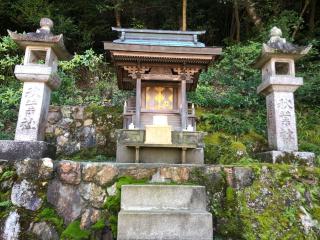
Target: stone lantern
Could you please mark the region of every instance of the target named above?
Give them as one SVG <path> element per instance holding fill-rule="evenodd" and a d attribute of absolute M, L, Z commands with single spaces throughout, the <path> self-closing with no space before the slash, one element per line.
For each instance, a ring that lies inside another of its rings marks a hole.
<path fill-rule="evenodd" d="M 63 41 L 63 35 L 54 35 L 50 32 L 53 25 L 53 21 L 47 18 L 42 18 L 40 22 L 41 28 L 34 32 L 24 34 L 20 34 L 7 30 L 10 36 L 21 48 L 25 49 L 24 61 L 22 65 L 16 65 L 14 73 L 17 78 L 23 82 L 23 91 L 20 106 L 17 125 L 15 135 L 15 141 L 1 141 L 1 145 L 6 145 L 2 148 L 5 149 L 0 155 L 3 159 L 18 158 L 19 152 L 25 155 L 20 158 L 31 157 L 35 158 L 50 155 L 53 151 L 54 147 L 44 142 L 44 134 L 51 94 L 51 92 L 59 87 L 61 81 L 57 74 L 58 60 L 64 60 L 71 57 L 65 48 Z M 12 154 L 11 151 L 12 149 L 15 149 Z"/>
<path fill-rule="evenodd" d="M 262 53 L 256 61 L 254 67 L 262 70 L 262 83 L 257 87 L 257 92 L 266 96 L 267 114 L 268 138 L 269 149 L 272 150 L 258 155 L 265 160 L 275 163 L 278 157 L 284 156 L 287 153 L 292 153 L 296 157 L 306 160 L 310 165 L 314 157 L 314 153 L 304 152 L 298 152 L 298 143 L 296 125 L 296 120 L 294 102 L 294 93 L 299 87 L 303 85 L 303 78 L 295 76 L 295 61 L 307 54 L 312 46 L 303 47 L 297 46 L 286 41 L 282 36 L 281 30 L 277 27 L 273 27 L 270 32 L 270 39 L 267 44 L 263 44 Z"/>

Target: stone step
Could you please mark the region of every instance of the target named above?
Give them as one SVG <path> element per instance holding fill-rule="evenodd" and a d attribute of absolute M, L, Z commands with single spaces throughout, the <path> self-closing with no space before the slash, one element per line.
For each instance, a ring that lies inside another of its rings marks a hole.
<path fill-rule="evenodd" d="M 206 210 L 206 198 L 205 187 L 201 186 L 181 185 L 123 185 L 121 193 L 121 209 L 126 210 L 155 210 L 160 209 L 195 210 Z"/>
<path fill-rule="evenodd" d="M 205 211 L 176 210 L 136 211 L 129 211 L 121 210 L 118 216 L 118 240 L 196 240 L 213 240 L 212 215 Z"/>

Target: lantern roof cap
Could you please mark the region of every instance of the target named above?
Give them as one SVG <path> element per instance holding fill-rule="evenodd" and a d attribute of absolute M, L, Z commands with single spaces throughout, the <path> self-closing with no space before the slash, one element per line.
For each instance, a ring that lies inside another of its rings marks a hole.
<path fill-rule="evenodd" d="M 48 18 L 41 18 L 40 23 L 40 28 L 36 30 L 36 32 L 23 33 L 19 33 L 8 30 L 9 35 L 20 47 L 24 49 L 28 46 L 44 46 L 52 47 L 57 56 L 61 60 L 69 59 L 71 56 L 65 47 L 63 39 L 63 34 L 55 35 L 51 32 L 54 24 L 52 20 Z"/>

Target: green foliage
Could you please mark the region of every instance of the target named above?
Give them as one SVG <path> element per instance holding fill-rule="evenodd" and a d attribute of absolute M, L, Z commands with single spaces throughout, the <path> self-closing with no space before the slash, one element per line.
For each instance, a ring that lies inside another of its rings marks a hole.
<path fill-rule="evenodd" d="M 83 240 L 88 239 L 90 235 L 90 231 L 88 230 L 84 230 L 80 229 L 80 221 L 78 220 L 71 222 L 67 227 L 62 233 L 61 235 L 61 239 L 66 240 Z"/>
<path fill-rule="evenodd" d="M 246 43 L 233 45 L 225 48 L 223 54 L 222 59 L 209 68 L 208 72 L 200 74 L 199 84 L 199 88 L 197 88 L 196 92 L 189 94 L 189 99 L 200 106 L 215 107 L 232 107 L 236 109 L 243 108 L 258 108 L 263 104 L 260 97 L 256 93 L 256 88 L 261 80 L 259 71 L 253 69 L 251 65 L 260 52 L 261 48 L 261 44 L 256 42 L 248 42 Z"/>
<path fill-rule="evenodd" d="M 99 219 L 96 223 L 91 226 L 90 229 L 94 231 L 102 230 L 106 225 L 106 224 L 104 219 Z"/>
<path fill-rule="evenodd" d="M 206 136 L 205 141 L 206 145 L 205 150 L 205 155 L 206 163 L 215 164 L 227 164 L 234 163 L 241 159 L 245 154 L 246 156 L 246 147 L 240 143 L 233 140 L 232 139 L 231 137 L 221 133 L 217 133 Z"/>
<path fill-rule="evenodd" d="M 59 233 L 61 233 L 64 227 L 63 223 L 63 219 L 59 216 L 53 208 L 49 207 L 45 207 L 39 212 L 35 218 L 35 221 L 45 221 L 50 223 L 54 225 Z"/>
<path fill-rule="evenodd" d="M 2 37 L 0 40 L 0 139 L 7 139 L 12 138 L 13 134 L 14 125 L 12 125 L 12 122 L 16 122 L 17 116 L 17 107 L 20 101 L 22 89 L 21 88 L 21 83 L 18 82 L 13 75 L 15 65 L 21 63 L 21 52 L 16 44 L 12 40 L 10 37 Z"/>
<path fill-rule="evenodd" d="M 9 199 L 8 201 L 4 201 L 0 202 L 0 209 L 3 208 L 8 208 L 12 206 L 12 203 Z"/>
<path fill-rule="evenodd" d="M 2 174 L 0 178 L 0 182 L 3 181 L 13 178 L 15 175 L 15 171 L 11 170 L 8 170 L 6 171 Z"/>
<path fill-rule="evenodd" d="M 110 69 L 107 63 L 103 59 L 103 54 L 97 54 L 91 49 L 86 51 L 82 54 L 75 54 L 70 61 L 61 61 L 59 65 L 60 67 L 59 75 L 62 80 L 62 84 L 60 88 L 52 94 L 52 103 L 60 105 L 77 105 L 94 103 L 101 104 L 111 104 L 116 105 L 120 104 L 125 100 L 118 96 L 123 94 L 118 90 L 113 72 Z"/>

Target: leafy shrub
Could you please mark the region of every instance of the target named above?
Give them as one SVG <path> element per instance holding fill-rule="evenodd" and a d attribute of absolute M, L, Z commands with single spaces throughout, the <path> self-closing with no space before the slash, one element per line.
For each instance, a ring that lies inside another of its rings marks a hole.
<path fill-rule="evenodd" d="M 228 164 L 235 163 L 243 157 L 247 156 L 246 146 L 242 143 L 225 134 L 221 133 L 215 133 L 209 135 L 205 137 L 205 141 L 206 145 L 205 150 L 205 157 L 206 163 L 211 164 Z"/>
<path fill-rule="evenodd" d="M 200 75 L 199 86 L 195 92 L 189 94 L 189 98 L 194 102 L 200 106 L 215 107 L 232 107 L 236 109 L 243 108 L 258 108 L 263 105 L 262 98 L 256 94 L 256 88 L 261 81 L 260 72 L 250 66 L 259 54 L 261 49 L 261 44 L 256 42 L 248 42 L 246 43 L 233 45 L 225 48 L 223 52 L 222 59 L 209 68 L 207 72 Z"/>

